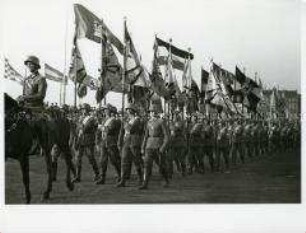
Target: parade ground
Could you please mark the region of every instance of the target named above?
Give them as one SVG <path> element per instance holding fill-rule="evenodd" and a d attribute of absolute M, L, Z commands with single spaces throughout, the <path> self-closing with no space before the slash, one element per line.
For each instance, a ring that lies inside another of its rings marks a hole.
<path fill-rule="evenodd" d="M 275 155 L 258 158 L 248 159 L 246 164 L 239 164 L 236 168 L 232 168 L 230 173 L 211 173 L 208 168 L 204 175 L 200 174 L 195 174 L 182 178 L 179 173 L 175 173 L 170 185 L 167 189 L 162 187 L 162 180 L 156 169 L 151 180 L 148 190 L 138 190 L 136 177 L 134 175 L 124 188 L 115 188 L 115 177 L 113 168 L 109 166 L 107 179 L 105 185 L 95 185 L 92 180 L 92 171 L 86 157 L 83 158 L 83 165 L 82 182 L 75 185 L 75 191 L 69 192 L 66 187 L 64 179 L 65 165 L 63 160 L 59 160 L 59 167 L 58 180 L 54 183 L 51 198 L 48 202 L 41 203 L 41 195 L 46 184 L 46 174 L 45 170 L 46 166 L 42 157 L 32 156 L 30 162 L 30 185 L 32 193 L 32 204 L 92 204 L 165 203 L 269 203 L 300 203 L 301 199 L 301 159 L 299 150 L 290 150 Z M 21 172 L 17 161 L 9 159 L 6 163 L 5 170 L 6 175 L 5 192 L 5 198 L 6 204 L 24 204 L 24 199 Z"/>

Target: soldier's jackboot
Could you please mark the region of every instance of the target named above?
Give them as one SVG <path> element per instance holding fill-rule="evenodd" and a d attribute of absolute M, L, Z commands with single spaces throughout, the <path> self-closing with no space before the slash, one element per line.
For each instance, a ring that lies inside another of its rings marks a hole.
<path fill-rule="evenodd" d="M 214 172 L 215 171 L 214 160 L 213 156 L 209 156 L 209 161 L 211 172 Z"/>
<path fill-rule="evenodd" d="M 164 182 L 163 187 L 168 187 L 169 185 L 169 178 L 166 167 L 163 165 L 161 165 L 160 170 L 160 172 L 163 178 L 164 178 Z"/>
<path fill-rule="evenodd" d="M 126 180 L 128 179 L 130 175 L 129 176 L 130 172 L 130 167 L 131 169 L 130 163 L 122 163 L 121 166 L 121 177 L 120 181 L 116 184 L 116 187 L 125 187 Z"/>
<path fill-rule="evenodd" d="M 237 164 L 237 151 L 235 150 L 233 150 L 232 157 L 232 161 L 231 161 L 233 166 L 235 167 Z"/>
<path fill-rule="evenodd" d="M 125 187 L 126 185 L 125 186 L 126 180 L 124 177 L 121 177 L 121 179 L 116 185 L 116 187 Z"/>
<path fill-rule="evenodd" d="M 167 176 L 167 174 L 164 174 L 163 176 L 164 180 L 163 187 L 166 188 L 169 186 L 169 180 Z"/>
<path fill-rule="evenodd" d="M 143 175 L 141 167 L 137 168 L 138 181 L 139 185 L 141 185 L 143 181 Z"/>
<path fill-rule="evenodd" d="M 144 170 L 144 176 L 142 184 L 142 185 L 137 189 L 142 190 L 148 189 L 148 185 L 151 174 L 150 168 L 147 168 L 145 165 Z"/>
<path fill-rule="evenodd" d="M 144 178 L 142 184 L 142 185 L 137 189 L 142 190 L 148 189 L 149 177 L 149 175 L 148 174 L 144 174 Z"/>
<path fill-rule="evenodd" d="M 181 173 L 182 171 L 182 169 L 179 159 L 175 159 L 176 169 L 177 167 L 177 172 Z"/>
<path fill-rule="evenodd" d="M 96 185 L 100 185 L 105 184 L 105 177 L 106 179 L 105 174 L 102 174 L 95 183 Z"/>
<path fill-rule="evenodd" d="M 52 170 L 53 168 L 52 177 L 52 181 L 56 181 L 57 179 L 57 161 L 53 161 L 52 164 Z"/>
<path fill-rule="evenodd" d="M 184 178 L 186 175 L 186 166 L 183 162 L 181 165 L 181 173 Z"/>
<path fill-rule="evenodd" d="M 93 180 L 95 183 L 98 179 L 99 181 L 99 178 L 100 176 L 98 167 L 96 163 L 93 163 L 92 165 L 94 173 L 94 177 Z"/>
<path fill-rule="evenodd" d="M 76 168 L 76 175 L 73 179 L 72 181 L 73 183 L 77 183 L 81 182 L 81 171 L 82 167 L 81 164 L 78 164 Z"/>

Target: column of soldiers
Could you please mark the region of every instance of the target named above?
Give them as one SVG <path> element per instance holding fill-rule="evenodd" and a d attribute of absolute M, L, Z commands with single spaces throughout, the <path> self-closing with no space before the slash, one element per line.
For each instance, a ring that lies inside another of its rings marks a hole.
<path fill-rule="evenodd" d="M 181 112 L 175 112 L 170 116 L 166 115 L 162 116 L 162 109 L 161 102 L 152 101 L 149 108 L 149 113 L 141 116 L 138 107 L 130 103 L 125 110 L 128 114 L 120 116 L 115 107 L 109 104 L 94 110 L 87 104 L 82 105 L 79 109 L 66 106 L 60 109 L 69 118 L 71 125 L 70 144 L 75 160 L 74 183 L 81 182 L 82 162 L 83 155 L 87 157 L 93 171 L 93 181 L 99 185 L 105 184 L 109 160 L 117 174 L 116 181 L 116 187 L 124 187 L 131 177 L 132 169 L 134 163 L 138 179 L 139 189 L 147 189 L 154 170 L 154 162 L 159 167 L 159 171 L 164 181 L 164 186 L 167 187 L 174 173 L 174 163 L 177 170 L 183 177 L 195 173 L 204 174 L 209 165 L 211 172 L 230 172 L 231 168 L 237 166 L 239 160 L 242 165 L 246 160 L 278 153 L 287 150 L 300 148 L 300 141 L 301 129 L 299 120 L 263 120 L 236 118 L 224 119 L 210 119 L 199 113 L 193 113 L 184 118 Z M 40 68 L 39 59 L 34 56 L 30 56 L 24 61 L 31 74 L 24 80 L 23 95 L 17 98 L 19 103 L 31 109 L 32 112 L 41 112 L 44 107 L 44 100 L 47 87 L 46 80 L 37 72 Z M 55 146 L 53 150 L 54 174 L 56 174 L 56 161 L 59 155 L 59 150 Z M 54 104 L 53 108 L 60 108 Z"/>
<path fill-rule="evenodd" d="M 109 104 L 94 110 L 87 104 L 82 105 L 80 109 L 71 108 L 68 114 L 73 125 L 71 135 L 71 146 L 75 152 L 76 175 L 73 182 L 81 182 L 82 158 L 85 153 L 93 170 L 93 179 L 96 184 L 101 185 L 105 184 L 109 160 L 115 170 L 117 187 L 125 187 L 131 178 L 134 169 L 137 177 L 139 189 L 147 189 L 156 165 L 164 182 L 164 186 L 167 187 L 175 171 L 183 177 L 195 173 L 204 174 L 208 168 L 210 172 L 222 172 L 229 173 L 232 169 L 253 159 L 279 153 L 284 150 L 300 147 L 300 121 L 262 120 L 238 118 L 222 119 L 210 119 L 199 113 L 190 114 L 184 118 L 182 112 L 176 110 L 171 116 L 163 116 L 161 104 L 151 103 L 149 110 L 149 115 L 140 115 L 139 109 L 133 104 L 128 104 L 123 118 L 115 107 Z"/>

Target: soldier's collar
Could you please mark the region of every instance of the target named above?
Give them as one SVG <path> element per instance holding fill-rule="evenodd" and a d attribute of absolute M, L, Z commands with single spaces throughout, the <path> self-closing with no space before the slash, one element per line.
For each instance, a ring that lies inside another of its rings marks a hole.
<path fill-rule="evenodd" d="M 39 74 L 38 70 L 37 72 L 34 72 L 29 75 L 30 78 L 33 78 L 39 75 Z"/>

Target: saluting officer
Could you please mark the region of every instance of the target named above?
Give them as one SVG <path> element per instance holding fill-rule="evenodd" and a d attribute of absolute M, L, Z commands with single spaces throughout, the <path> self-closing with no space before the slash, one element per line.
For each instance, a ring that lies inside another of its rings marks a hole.
<path fill-rule="evenodd" d="M 131 165 L 133 161 L 136 168 L 140 186 L 142 184 L 143 172 L 142 174 L 141 141 L 144 127 L 140 118 L 138 115 L 138 111 L 137 107 L 133 104 L 129 103 L 126 109 L 128 116 L 124 123 L 124 127 L 121 128 L 118 141 L 118 148 L 121 149 L 121 179 L 117 186 L 118 187 L 124 187 L 127 179 L 129 178 L 131 171 Z"/>
<path fill-rule="evenodd" d="M 99 179 L 95 184 L 104 184 L 105 182 L 106 175 L 108 163 L 109 158 L 116 171 L 119 180 L 121 174 L 120 170 L 120 158 L 119 151 L 117 145 L 118 138 L 120 130 L 121 124 L 120 120 L 117 119 L 116 116 L 117 109 L 112 105 L 108 104 L 105 110 L 106 114 L 106 117 L 101 126 L 101 137 L 102 139 L 100 145 L 100 151 L 101 155 L 100 159 L 101 169 L 101 175 Z"/>
<path fill-rule="evenodd" d="M 96 160 L 94 155 L 95 137 L 95 132 L 98 126 L 97 119 L 91 115 L 91 109 L 90 105 L 85 103 L 82 108 L 82 115 L 80 118 L 78 129 L 78 134 L 77 143 L 78 153 L 76 153 L 76 175 L 73 181 L 74 182 L 80 182 L 81 180 L 82 158 L 84 154 L 84 152 L 87 156 L 90 164 L 91 164 L 94 174 L 94 181 L 98 180 L 99 175 L 99 171 Z"/>
<path fill-rule="evenodd" d="M 160 118 L 159 114 L 162 113 L 162 108 L 160 99 L 153 99 L 149 108 L 150 114 L 150 118 L 146 125 L 144 139 L 142 145 L 142 153 L 145 153 L 144 160 L 144 178 L 142 186 L 138 189 L 147 189 L 150 178 L 152 174 L 153 160 L 159 165 L 159 171 L 164 179 L 165 183 L 164 187 L 167 187 L 169 183 L 167 171 L 166 166 L 167 166 L 166 161 L 166 157 L 165 152 L 167 148 L 169 141 L 169 137 L 167 129 L 164 120 Z"/>

